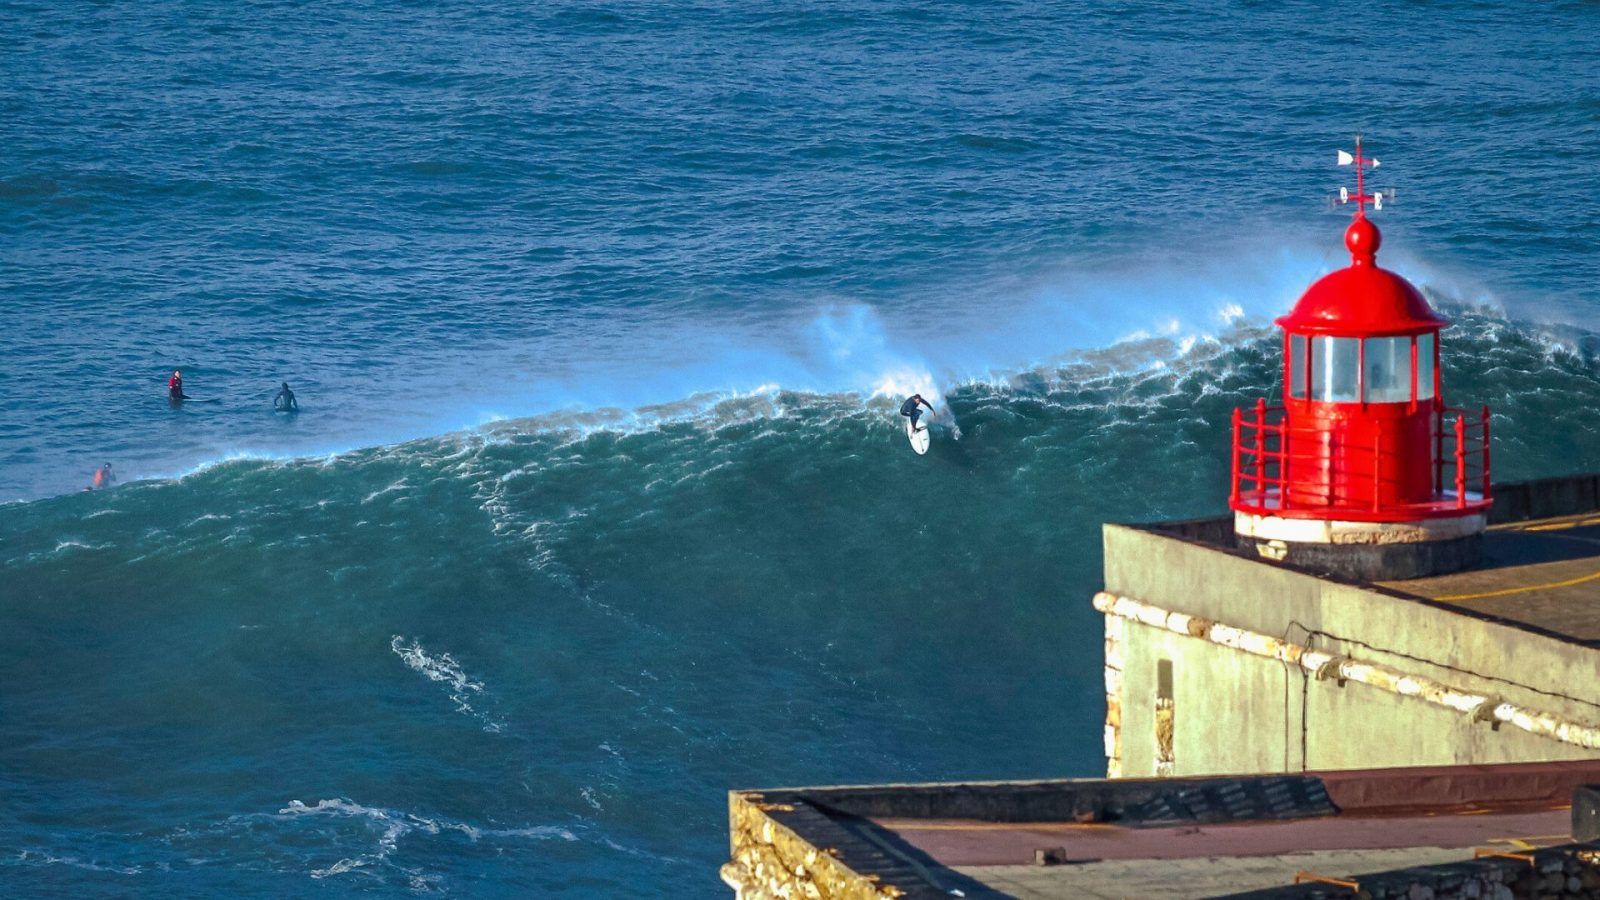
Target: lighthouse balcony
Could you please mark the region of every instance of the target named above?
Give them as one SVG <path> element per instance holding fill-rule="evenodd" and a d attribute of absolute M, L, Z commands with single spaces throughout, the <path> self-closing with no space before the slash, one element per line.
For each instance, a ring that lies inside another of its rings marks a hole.
<path fill-rule="evenodd" d="M 1338 436 L 1320 428 L 1293 424 L 1284 407 L 1268 407 L 1263 400 L 1250 410 L 1234 410 L 1230 505 L 1236 512 L 1250 516 L 1328 521 L 1394 523 L 1481 516 L 1491 504 L 1488 409 L 1441 408 L 1433 414 L 1425 446 L 1399 444 L 1379 431 L 1363 436 Z"/>

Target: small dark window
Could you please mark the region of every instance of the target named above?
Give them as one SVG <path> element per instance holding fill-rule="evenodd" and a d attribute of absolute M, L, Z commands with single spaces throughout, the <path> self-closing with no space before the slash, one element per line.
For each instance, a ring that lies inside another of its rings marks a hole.
<path fill-rule="evenodd" d="M 1304 399 L 1307 395 L 1307 361 L 1306 357 L 1307 341 L 1305 335 L 1295 335 L 1289 336 L 1289 365 L 1288 369 L 1289 385 L 1289 396 Z"/>

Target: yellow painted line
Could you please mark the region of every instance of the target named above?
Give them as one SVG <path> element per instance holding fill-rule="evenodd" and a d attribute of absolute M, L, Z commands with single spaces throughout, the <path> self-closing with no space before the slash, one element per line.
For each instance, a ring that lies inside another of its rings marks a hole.
<path fill-rule="evenodd" d="M 1566 843 L 1570 841 L 1570 836 L 1564 835 L 1551 835 L 1547 836 L 1533 836 L 1518 838 L 1491 838 L 1486 843 L 1495 844 L 1505 844 L 1522 851 L 1530 851 L 1560 843 Z"/>
<path fill-rule="evenodd" d="M 1576 527 L 1600 524 L 1600 517 L 1589 517 L 1582 519 L 1538 525 L 1528 525 L 1518 530 L 1537 532 L 1567 529 Z"/>
<path fill-rule="evenodd" d="M 1591 574 L 1568 580 L 1470 594 L 1448 595 L 1436 596 L 1435 600 L 1453 602 L 1492 598 L 1534 591 L 1564 588 L 1600 579 L 1600 570 Z"/>

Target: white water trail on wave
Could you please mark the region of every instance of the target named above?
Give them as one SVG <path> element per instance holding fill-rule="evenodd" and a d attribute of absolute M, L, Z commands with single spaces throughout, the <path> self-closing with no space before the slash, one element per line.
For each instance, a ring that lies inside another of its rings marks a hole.
<path fill-rule="evenodd" d="M 344 798 L 320 799 L 313 806 L 293 799 L 276 814 L 281 819 L 323 816 L 364 821 L 381 830 L 372 852 L 342 857 L 329 865 L 313 869 L 307 873 L 311 878 L 319 880 L 389 863 L 401 839 L 412 834 L 437 835 L 448 832 L 458 833 L 474 844 L 486 837 L 576 841 L 579 837 L 568 829 L 555 826 L 538 826 L 518 828 L 487 828 L 447 819 L 363 805 Z M 410 876 L 413 888 L 429 889 L 437 879 L 410 868 L 399 867 Z"/>
<path fill-rule="evenodd" d="M 419 642 L 412 641 L 408 644 L 403 636 L 393 635 L 390 649 L 411 669 L 425 676 L 428 680 L 443 684 L 450 689 L 449 697 L 458 711 L 480 721 L 485 732 L 500 733 L 505 724 L 495 720 L 484 712 L 474 708 L 469 701 L 483 696 L 485 691 L 483 683 L 470 678 L 459 663 L 448 653 L 429 654 Z"/>

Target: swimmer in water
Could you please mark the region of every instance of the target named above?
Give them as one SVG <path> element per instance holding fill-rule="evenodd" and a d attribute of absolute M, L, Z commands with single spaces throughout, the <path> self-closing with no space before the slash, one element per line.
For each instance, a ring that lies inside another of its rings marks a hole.
<path fill-rule="evenodd" d="M 190 399 L 183 391 L 181 371 L 175 369 L 168 382 L 169 400 L 172 404 L 178 404 L 185 400 Z"/>
<path fill-rule="evenodd" d="M 275 396 L 273 404 L 275 411 L 290 412 L 298 412 L 298 406 L 297 401 L 287 382 L 283 382 L 279 393 Z"/>

